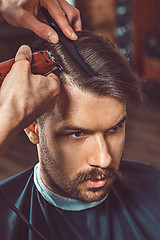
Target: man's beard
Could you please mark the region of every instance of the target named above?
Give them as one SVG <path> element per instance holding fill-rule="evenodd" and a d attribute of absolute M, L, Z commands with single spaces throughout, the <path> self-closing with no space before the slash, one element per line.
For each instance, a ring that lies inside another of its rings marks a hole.
<path fill-rule="evenodd" d="M 76 177 L 72 180 L 71 180 L 63 173 L 58 171 L 58 177 L 50 175 L 44 165 L 42 163 L 43 167 L 42 167 L 44 172 L 47 177 L 49 186 L 58 194 L 66 197 L 71 198 L 84 202 L 90 202 L 99 201 L 103 199 L 106 196 L 114 182 L 116 178 L 121 176 L 120 172 L 116 169 L 112 167 L 107 167 L 106 169 L 96 168 L 86 171 L 82 171 L 78 173 Z M 107 180 L 103 187 L 96 188 L 90 187 L 84 188 L 83 185 L 87 180 L 95 181 L 101 179 L 105 179 Z"/>
<path fill-rule="evenodd" d="M 72 182 L 72 185 L 68 189 L 68 193 L 71 197 L 84 202 L 88 202 L 99 201 L 103 199 L 109 191 L 115 179 L 119 176 L 120 176 L 120 172 L 114 168 L 113 167 L 109 167 L 105 169 L 98 168 L 94 168 L 90 170 L 86 171 L 81 171 Z M 84 191 L 78 188 L 78 186 L 88 180 L 95 181 L 100 180 L 106 179 L 107 180 L 103 187 L 87 187 L 87 193 L 89 194 L 86 194 L 86 191 Z M 95 196 L 91 197 L 90 196 L 91 194 Z M 99 193 L 100 191 L 100 195 Z"/>
<path fill-rule="evenodd" d="M 92 169 L 84 171 L 84 170 L 80 171 L 76 176 L 75 178 L 71 180 L 60 168 L 57 164 L 49 150 L 43 136 L 43 143 L 42 141 L 40 145 L 41 159 L 41 169 L 45 177 L 47 184 L 49 187 L 49 189 L 58 194 L 66 197 L 75 199 L 84 202 L 89 202 L 100 201 L 106 196 L 114 182 L 116 178 L 121 176 L 120 172 L 116 169 L 110 166 L 106 168 L 94 167 L 92 167 Z M 88 180 L 95 181 L 100 179 L 105 179 L 107 180 L 103 187 L 95 188 L 87 187 L 85 183 Z M 54 158 L 58 158 L 57 156 Z"/>

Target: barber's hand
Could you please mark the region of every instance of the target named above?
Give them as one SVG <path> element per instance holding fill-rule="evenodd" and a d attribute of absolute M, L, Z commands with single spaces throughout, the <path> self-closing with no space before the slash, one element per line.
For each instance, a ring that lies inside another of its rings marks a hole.
<path fill-rule="evenodd" d="M 71 5 L 65 0 L 0 0 L 0 12 L 4 18 L 7 22 L 14 26 L 27 28 L 31 30 L 44 39 L 53 43 L 58 43 L 58 36 L 56 32 L 52 28 L 45 24 L 39 21 L 37 18 L 39 7 L 45 7 L 67 37 L 73 40 L 77 40 L 77 36 L 73 30 L 77 31 L 81 30 L 81 23 L 80 14 L 78 10 Z"/>
<path fill-rule="evenodd" d="M 55 101 L 55 97 L 60 91 L 60 82 L 57 76 L 52 73 L 51 72 L 48 76 L 34 75 L 31 73 L 30 64 L 32 58 L 32 54 L 30 48 L 25 45 L 20 47 L 17 53 L 15 58 L 15 62 L 11 70 L 6 77 L 3 82 L 0 91 L 0 106 L 2 106 L 4 110 L 3 113 L 7 111 L 8 115 L 7 119 L 11 118 L 12 125 L 14 123 L 15 128 L 19 127 L 18 128 L 18 132 L 19 131 L 31 124 L 37 118 L 45 112 L 53 108 Z"/>

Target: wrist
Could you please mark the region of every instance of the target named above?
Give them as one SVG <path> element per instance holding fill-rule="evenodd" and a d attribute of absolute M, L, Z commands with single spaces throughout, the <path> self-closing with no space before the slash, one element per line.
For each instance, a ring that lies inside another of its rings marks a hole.
<path fill-rule="evenodd" d="M 0 21 L 2 17 L 3 20 L 2 11 L 2 0 L 0 0 Z"/>
<path fill-rule="evenodd" d="M 3 16 L 2 16 L 0 12 L 0 22 L 3 22 L 4 20 Z"/>
<path fill-rule="evenodd" d="M 8 0 L 7 1 L 3 0 L 0 0 L 0 22 L 5 21 L 5 17 L 2 15 L 5 14 L 7 9 L 10 4 L 7 2 Z"/>
<path fill-rule="evenodd" d="M 17 119 L 15 122 L 16 116 L 12 116 L 12 112 L 8 111 L 10 109 L 7 109 L 2 106 L 0 106 L 0 124 L 1 128 L 0 141 L 0 155 L 3 154 L 3 153 L 14 139 L 19 131 L 18 132 L 18 128 Z"/>
<path fill-rule="evenodd" d="M 14 133 L 17 134 L 19 130 L 20 124 L 20 118 L 19 118 L 17 113 L 10 107 L 4 105 L 0 105 L 0 122 L 1 126 L 3 126 L 7 132 L 9 132 L 14 135 Z"/>

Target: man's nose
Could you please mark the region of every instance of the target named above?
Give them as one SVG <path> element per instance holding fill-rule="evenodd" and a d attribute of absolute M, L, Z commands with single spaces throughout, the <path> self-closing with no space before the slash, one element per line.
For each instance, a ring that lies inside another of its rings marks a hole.
<path fill-rule="evenodd" d="M 103 168 L 105 168 L 109 166 L 112 160 L 112 158 L 109 151 L 109 147 L 106 141 L 102 135 L 97 135 L 99 136 L 94 136 L 91 143 L 92 145 L 90 153 L 88 157 L 88 164 L 91 166 Z"/>

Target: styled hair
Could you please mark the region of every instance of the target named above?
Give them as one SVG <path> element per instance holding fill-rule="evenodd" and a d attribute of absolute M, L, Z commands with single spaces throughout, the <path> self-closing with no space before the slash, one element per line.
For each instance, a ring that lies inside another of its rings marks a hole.
<path fill-rule="evenodd" d="M 92 69 L 95 74 L 95 77 L 90 77 L 81 67 L 70 55 L 60 41 L 57 45 L 46 43 L 44 46 L 45 49 L 50 51 L 56 62 L 62 66 L 63 70 L 58 74 L 61 81 L 65 84 L 66 80 L 66 76 L 69 76 L 71 80 L 70 81 L 81 89 L 87 91 L 91 92 L 99 96 L 104 96 L 109 95 L 117 98 L 121 100 L 125 100 L 126 102 L 139 103 L 142 101 L 141 86 L 141 80 L 132 68 L 128 60 L 124 56 L 118 48 L 107 39 L 96 35 L 90 32 L 84 31 L 78 31 L 77 34 L 79 38 L 75 41 L 73 43 L 87 65 Z"/>

